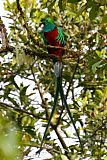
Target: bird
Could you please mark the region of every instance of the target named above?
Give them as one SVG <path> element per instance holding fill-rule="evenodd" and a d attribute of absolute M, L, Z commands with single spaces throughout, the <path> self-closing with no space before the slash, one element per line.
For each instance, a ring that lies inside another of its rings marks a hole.
<path fill-rule="evenodd" d="M 82 145 L 80 137 L 77 129 L 72 116 L 65 97 L 62 85 L 62 67 L 63 69 L 62 61 L 62 57 L 64 53 L 64 49 L 63 48 L 65 45 L 64 34 L 61 28 L 55 25 L 54 21 L 50 17 L 46 17 L 42 19 L 41 20 L 42 25 L 43 23 L 43 27 L 42 34 L 41 35 L 46 46 L 47 45 L 48 45 L 47 49 L 49 54 L 53 61 L 53 65 L 56 81 L 56 87 L 54 99 L 54 104 L 48 120 L 48 123 L 45 130 L 41 143 L 40 148 L 38 152 L 39 153 L 41 152 L 43 143 L 45 138 L 46 138 L 46 134 L 50 125 L 51 121 L 52 118 L 56 108 L 58 101 L 58 99 L 59 95 L 60 95 L 62 103 L 62 107 L 63 105 L 65 109 L 66 108 L 68 114 L 76 132 L 78 138 L 82 149 Z"/>

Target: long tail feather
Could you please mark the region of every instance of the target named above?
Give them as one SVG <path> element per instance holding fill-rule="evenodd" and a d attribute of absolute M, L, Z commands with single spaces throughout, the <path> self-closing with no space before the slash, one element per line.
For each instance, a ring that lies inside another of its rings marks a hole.
<path fill-rule="evenodd" d="M 65 108 L 66 108 L 71 121 L 75 130 L 80 143 L 81 148 L 83 151 L 83 146 L 81 140 L 77 129 L 72 116 L 71 117 L 71 113 L 66 100 L 64 94 L 62 84 L 62 79 L 60 79 L 60 94 L 62 102 L 63 105 L 64 103 Z"/>
<path fill-rule="evenodd" d="M 40 154 L 41 150 L 42 150 L 42 146 L 45 138 L 46 138 L 46 134 L 50 125 L 51 121 L 52 118 L 56 108 L 58 100 L 59 92 L 60 87 L 59 89 L 60 85 L 60 82 L 58 77 L 56 80 L 56 91 L 54 99 L 54 104 L 49 118 L 48 123 L 45 130 L 42 141 L 40 147 L 40 149 L 35 153 Z M 55 74 L 55 75 L 59 73 L 58 72 L 56 73 Z M 55 67 L 54 70 L 56 69 Z"/>

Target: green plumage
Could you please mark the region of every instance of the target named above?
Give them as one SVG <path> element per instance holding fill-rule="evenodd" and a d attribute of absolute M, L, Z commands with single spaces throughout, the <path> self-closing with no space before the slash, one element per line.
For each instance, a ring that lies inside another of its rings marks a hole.
<path fill-rule="evenodd" d="M 56 41 L 60 41 L 60 42 L 64 47 L 64 36 L 63 32 L 61 28 L 56 26 L 51 18 L 45 18 L 41 20 L 44 25 L 45 23 L 43 30 L 42 34 L 41 34 L 45 44 L 49 44 L 48 40 L 47 39 L 44 35 L 44 31 L 45 32 L 47 33 L 52 31 L 56 28 L 57 29 L 57 33 L 58 33 L 56 36 Z"/>

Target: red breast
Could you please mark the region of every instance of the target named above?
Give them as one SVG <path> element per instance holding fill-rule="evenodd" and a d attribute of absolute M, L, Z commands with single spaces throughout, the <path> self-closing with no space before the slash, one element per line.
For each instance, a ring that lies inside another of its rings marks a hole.
<path fill-rule="evenodd" d="M 60 47 L 63 45 L 59 42 L 61 41 L 57 41 L 56 38 L 58 35 L 58 31 L 56 26 L 54 29 L 55 30 L 53 30 L 49 32 L 44 32 L 44 36 L 45 36 L 49 44 L 50 45 Z M 48 50 L 49 54 L 54 55 L 52 56 L 56 56 L 60 59 L 62 59 L 63 50 L 59 48 L 49 48 L 48 46 Z"/>

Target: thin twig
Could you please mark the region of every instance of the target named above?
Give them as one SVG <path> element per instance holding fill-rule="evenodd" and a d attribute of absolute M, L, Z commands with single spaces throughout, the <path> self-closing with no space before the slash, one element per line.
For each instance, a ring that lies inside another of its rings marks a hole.
<path fill-rule="evenodd" d="M 28 114 L 30 116 L 32 116 L 37 119 L 41 119 L 46 120 L 46 118 L 44 118 L 29 112 L 23 109 L 21 109 L 17 107 L 15 107 L 11 105 L 1 102 L 0 103 L 0 107 L 12 109 L 18 112 Z"/>
<path fill-rule="evenodd" d="M 33 65 L 35 64 L 33 64 L 30 69 L 31 69 L 31 72 L 33 76 L 35 84 L 37 85 L 37 88 L 39 92 L 40 97 L 42 101 L 42 107 L 43 105 L 46 111 L 46 117 L 48 120 L 49 114 L 49 112 L 47 108 L 48 108 L 47 105 L 47 103 L 43 96 L 43 92 L 42 94 L 40 87 L 39 82 L 36 81 L 35 75 L 33 69 Z"/>
<path fill-rule="evenodd" d="M 79 62 L 79 58 L 78 57 L 77 63 L 74 70 L 73 74 L 69 83 L 69 84 L 66 94 L 66 99 L 67 99 L 71 86 L 73 82 L 73 80 L 75 76 L 78 66 Z"/>

